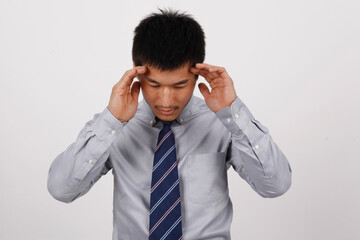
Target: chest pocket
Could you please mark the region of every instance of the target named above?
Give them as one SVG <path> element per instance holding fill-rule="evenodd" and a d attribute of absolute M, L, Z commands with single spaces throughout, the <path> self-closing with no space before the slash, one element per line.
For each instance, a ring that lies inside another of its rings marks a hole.
<path fill-rule="evenodd" d="M 195 155 L 189 155 L 187 158 L 187 172 L 188 170 L 187 187 L 188 191 L 187 194 L 189 201 L 195 203 L 214 203 L 218 201 L 228 197 L 228 186 L 226 170 L 226 152 L 219 152 L 217 153 L 210 153 Z"/>

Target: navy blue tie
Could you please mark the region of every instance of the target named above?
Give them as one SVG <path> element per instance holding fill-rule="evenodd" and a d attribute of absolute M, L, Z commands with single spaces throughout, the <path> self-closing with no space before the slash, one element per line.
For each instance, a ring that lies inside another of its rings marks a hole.
<path fill-rule="evenodd" d="M 181 203 L 179 182 L 177 162 L 175 144 L 174 135 L 168 123 L 164 123 L 163 127 L 159 134 L 154 158 L 152 174 L 151 194 L 150 199 L 150 215 L 149 236 L 149 240 L 162 240 L 166 239 L 177 240 L 183 239 L 182 235 L 181 212 Z"/>

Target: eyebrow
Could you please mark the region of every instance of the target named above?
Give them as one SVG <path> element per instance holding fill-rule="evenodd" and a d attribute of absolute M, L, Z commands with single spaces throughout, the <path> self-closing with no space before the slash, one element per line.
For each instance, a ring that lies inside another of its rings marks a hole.
<path fill-rule="evenodd" d="M 144 76 L 146 80 L 152 83 L 161 85 L 160 83 L 155 80 L 148 77 Z M 182 80 L 172 85 L 179 85 L 187 83 L 189 80 L 190 79 L 186 79 Z"/>

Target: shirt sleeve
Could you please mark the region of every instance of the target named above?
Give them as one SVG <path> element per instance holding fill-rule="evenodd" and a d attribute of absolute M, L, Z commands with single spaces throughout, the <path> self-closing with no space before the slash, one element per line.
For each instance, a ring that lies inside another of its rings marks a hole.
<path fill-rule="evenodd" d="M 109 157 L 109 148 L 124 126 L 106 107 L 103 112 L 95 114 L 92 120 L 88 121 L 78 135 L 77 139 L 53 160 L 48 173 L 47 188 L 51 195 L 57 200 L 68 203 L 73 201 L 88 192 L 93 185 L 101 176 L 106 174 L 112 167 Z"/>
<path fill-rule="evenodd" d="M 289 163 L 286 157 L 277 145 L 273 140 L 267 128 L 255 119 L 244 103 L 237 97 L 230 107 L 225 108 L 215 113 L 218 118 L 229 131 L 231 134 L 231 140 L 227 155 L 227 161 L 243 179 L 247 181 L 256 192 L 263 197 L 276 197 L 282 195 L 290 188 L 292 175 L 292 171 Z"/>

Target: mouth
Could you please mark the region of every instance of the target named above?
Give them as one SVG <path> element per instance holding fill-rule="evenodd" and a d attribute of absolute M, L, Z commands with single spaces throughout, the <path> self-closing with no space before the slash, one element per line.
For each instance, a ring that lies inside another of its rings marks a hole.
<path fill-rule="evenodd" d="M 174 114 L 172 113 L 176 110 L 172 109 L 158 109 L 161 113 L 161 114 L 165 115 L 169 115 Z"/>

